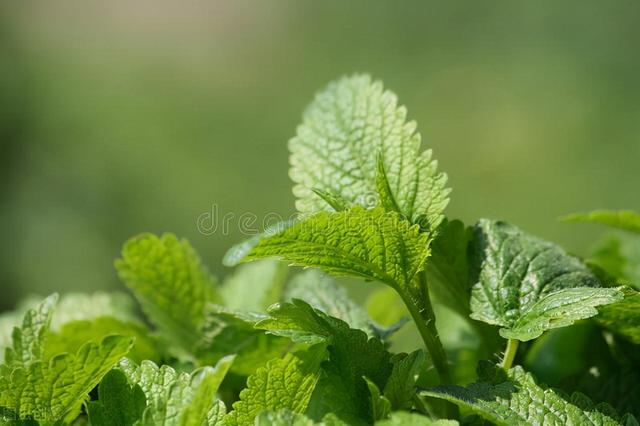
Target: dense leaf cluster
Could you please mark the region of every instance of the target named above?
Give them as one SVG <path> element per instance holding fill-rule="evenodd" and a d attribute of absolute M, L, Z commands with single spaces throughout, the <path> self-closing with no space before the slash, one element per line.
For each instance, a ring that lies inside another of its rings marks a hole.
<path fill-rule="evenodd" d="M 53 295 L 41 301 L 27 300 L 22 307 L 0 317 L 0 424 L 173 425 L 400 425 L 637 425 L 640 403 L 640 214 L 629 211 L 569 215 L 565 220 L 595 222 L 619 229 L 600 243 L 589 260 L 572 256 L 559 247 L 501 221 L 482 219 L 470 226 L 444 216 L 449 194 L 446 175 L 439 170 L 430 150 L 421 150 L 420 135 L 395 96 L 364 74 L 341 79 L 316 96 L 290 144 L 291 173 L 299 218 L 273 227 L 231 249 L 223 261 L 230 266 L 245 262 L 221 283 L 212 276 L 189 243 L 171 234 L 142 234 L 127 241 L 115 265 L 121 279 L 138 303 L 125 294 Z M 381 283 L 370 295 L 365 307 L 355 302 L 331 276 L 350 277 Z M 410 336 L 411 351 L 400 350 L 401 335 Z"/>

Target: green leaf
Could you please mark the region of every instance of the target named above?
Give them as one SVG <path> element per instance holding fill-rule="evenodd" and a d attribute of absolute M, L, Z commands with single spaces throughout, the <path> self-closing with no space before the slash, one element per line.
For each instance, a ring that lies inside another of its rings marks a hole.
<path fill-rule="evenodd" d="M 540 336 L 545 330 L 569 325 L 577 321 L 597 314 L 595 307 L 611 303 L 621 299 L 622 295 L 617 289 L 597 288 L 599 281 L 579 260 L 568 255 L 558 246 L 528 235 L 506 223 L 498 221 L 481 220 L 476 227 L 475 247 L 479 270 L 478 282 L 473 286 L 471 302 L 471 318 L 502 327 L 499 334 L 506 338 L 527 341 Z"/>
<path fill-rule="evenodd" d="M 226 308 L 236 310 L 243 310 L 264 311 L 269 306 L 279 300 L 284 287 L 285 281 L 288 271 L 287 265 L 269 258 L 268 260 L 242 265 L 231 276 L 226 279 L 221 289 L 222 297 Z"/>
<path fill-rule="evenodd" d="M 414 413 L 404 412 L 400 411 L 392 413 L 389 419 L 379 421 L 374 424 L 377 426 L 454 426 L 458 425 L 458 422 L 454 420 L 433 420 L 427 417 Z"/>
<path fill-rule="evenodd" d="M 52 313 L 50 328 L 53 332 L 58 332 L 69 322 L 84 320 L 92 320 L 98 317 L 112 317 L 123 322 L 138 323 L 142 324 L 135 314 L 134 302 L 127 294 L 116 292 L 109 293 L 97 292 L 92 294 L 70 293 L 62 295 L 57 302 L 55 312 Z M 12 345 L 12 334 L 14 327 L 20 325 L 25 314 L 28 310 L 37 308 L 42 299 L 37 297 L 28 297 L 22 301 L 16 309 L 0 315 L 0 363 L 4 360 L 5 348 Z M 76 339 L 77 345 L 70 351 L 75 352 L 83 342 L 92 338 L 90 337 L 84 340 Z M 99 340 L 107 334 L 122 334 L 118 332 L 113 332 L 93 336 L 95 340 Z M 50 335 L 48 341 L 52 340 Z"/>
<path fill-rule="evenodd" d="M 127 358 L 121 362 L 119 367 L 125 374 L 130 382 L 139 386 L 145 394 L 147 407 L 143 413 L 142 424 L 171 426 L 170 425 L 192 426 L 207 425 L 223 425 L 222 420 L 225 414 L 225 408 L 223 403 L 215 398 L 217 391 L 233 361 L 233 356 L 220 359 L 215 368 L 205 367 L 196 370 L 192 373 L 179 373 L 169 366 L 165 365 L 159 367 L 150 361 L 144 361 L 138 366 Z"/>
<path fill-rule="evenodd" d="M 288 353 L 282 358 L 274 359 L 268 362 L 266 366 L 258 369 L 255 374 L 249 377 L 247 381 L 247 386 L 240 394 L 240 400 L 233 404 L 233 410 L 225 418 L 225 423 L 229 426 L 253 424 L 256 417 L 264 410 L 274 410 L 287 409 L 294 413 L 302 413 L 306 410 L 320 375 L 319 369 L 324 353 L 324 348 L 317 347 L 305 352 Z"/>
<path fill-rule="evenodd" d="M 572 222 L 589 222 L 603 224 L 611 227 L 638 233 L 640 233 L 640 213 L 629 210 L 611 211 L 613 210 L 597 210 L 587 213 L 576 213 L 565 216 L 560 220 Z"/>
<path fill-rule="evenodd" d="M 86 320 L 78 320 L 65 323 L 58 332 L 51 332 L 47 337 L 45 348 L 44 359 L 49 359 L 57 354 L 65 352 L 75 353 L 87 340 L 99 341 L 109 335 L 115 334 L 134 338 L 134 344 L 127 356 L 136 362 L 140 362 L 145 359 L 156 360 L 161 358 L 156 340 L 152 339 L 147 328 L 141 324 L 123 321 L 109 316 L 105 316 Z"/>
<path fill-rule="evenodd" d="M 391 411 L 391 405 L 390 401 L 385 397 L 387 396 L 382 395 L 377 385 L 367 378 L 365 376 L 364 379 L 370 392 L 371 402 L 371 416 L 375 421 L 387 418 Z"/>
<path fill-rule="evenodd" d="M 255 424 L 257 426 L 348 426 L 350 425 L 340 420 L 332 414 L 329 414 L 324 417 L 321 422 L 315 422 L 303 414 L 295 413 L 286 409 L 275 411 L 264 411 L 257 416 Z"/>
<path fill-rule="evenodd" d="M 600 314 L 596 317 L 596 321 L 610 330 L 636 344 L 640 344 L 640 292 L 627 288 L 624 289 L 624 299 L 615 303 L 605 306 L 599 308 Z"/>
<path fill-rule="evenodd" d="M 323 363 L 324 374 L 319 384 L 322 406 L 326 412 L 332 412 L 341 419 L 349 423 L 356 421 L 372 421 L 369 399 L 369 390 L 362 377 L 366 377 L 380 389 L 383 389 L 391 372 L 390 354 L 386 351 L 381 340 L 376 338 L 368 338 L 363 331 L 351 328 L 343 321 L 329 316 L 313 308 L 304 301 L 294 299 L 292 303 L 288 303 L 277 306 L 270 310 L 270 317 L 259 322 L 256 327 L 278 335 L 291 337 L 294 341 L 312 344 L 322 342 L 328 346 L 330 361 Z"/>
<path fill-rule="evenodd" d="M 296 206 L 301 213 L 312 213 L 330 208 L 324 201 L 313 192 L 314 188 L 336 195 L 350 202 L 370 207 L 377 202 L 378 197 L 376 185 L 377 165 L 376 158 L 380 157 L 386 176 L 390 193 L 403 216 L 415 223 L 421 223 L 428 229 L 435 229 L 443 218 L 442 213 L 448 202 L 448 192 L 445 175 L 437 171 L 437 163 L 431 159 L 431 150 L 420 152 L 421 139 L 414 121 L 407 122 L 407 109 L 397 105 L 397 97 L 392 92 L 384 90 L 381 82 L 373 82 L 368 75 L 354 75 L 332 83 L 318 95 L 306 111 L 296 136 L 289 141 L 291 169 L 289 173 L 295 184 L 292 192 L 297 197 Z"/>
<path fill-rule="evenodd" d="M 216 305 L 209 305 L 206 309 L 206 318 L 201 331 L 202 336 L 195 348 L 194 352 L 201 364 L 214 364 L 226 355 L 235 354 L 236 358 L 231 368 L 233 373 L 242 376 L 247 376 L 254 373 L 257 368 L 262 365 L 269 359 L 282 356 L 291 347 L 288 339 L 266 334 L 260 330 L 253 328 L 257 321 L 266 317 L 266 314 L 229 310 Z"/>
<path fill-rule="evenodd" d="M 389 400 L 393 410 L 410 410 L 413 405 L 413 398 L 416 393 L 416 382 L 421 370 L 425 363 L 425 353 L 421 350 L 417 350 L 408 355 L 404 354 L 397 354 L 391 360 L 393 364 L 393 370 L 384 388 L 384 396 Z"/>
<path fill-rule="evenodd" d="M 126 355 L 133 343 L 132 339 L 119 336 L 108 336 L 100 343 L 87 342 L 75 354 L 65 353 L 55 356 L 48 362 L 41 359 L 30 359 L 22 366 L 11 368 L 4 366 L 0 371 L 0 405 L 12 409 L 22 418 L 29 416 L 36 416 L 48 422 L 60 420 L 70 422 L 78 416 L 80 409 L 88 394 L 120 359 Z"/>
<path fill-rule="evenodd" d="M 123 322 L 127 322 L 143 324 L 142 320 L 135 314 L 136 311 L 135 302 L 129 295 L 119 292 L 96 292 L 91 294 L 77 293 L 69 293 L 61 295 L 52 318 L 51 330 L 58 331 L 66 324 L 73 321 L 90 320 L 100 317 L 112 317 Z"/>
<path fill-rule="evenodd" d="M 262 240 L 246 255 L 245 260 L 254 260 L 275 256 L 299 266 L 318 267 L 336 275 L 361 277 L 370 280 L 378 280 L 405 293 L 413 291 L 413 278 L 420 272 L 429 253 L 429 236 L 393 212 L 386 212 L 381 208 L 369 210 L 356 206 L 350 210 L 336 213 L 321 212 L 308 218 L 275 235 Z"/>
<path fill-rule="evenodd" d="M 284 409 L 276 411 L 263 411 L 256 417 L 255 426 L 315 426 L 319 425 L 304 415 L 305 414 L 295 413 L 289 410 Z"/>
<path fill-rule="evenodd" d="M 634 287 L 640 290 L 640 235 L 618 232 L 613 234 L 607 235 L 598 242 L 590 258 L 591 262 L 602 268 L 609 274 L 618 279 L 623 283 Z"/>
<path fill-rule="evenodd" d="M 202 264 L 200 258 L 186 240 L 178 240 L 173 234 L 165 234 L 160 237 L 150 234 L 143 234 L 125 243 L 122 253 L 122 258 L 116 261 L 116 267 L 122 280 L 135 294 L 145 312 L 170 344 L 176 344 L 182 353 L 188 352 L 199 338 L 199 329 L 204 318 L 204 306 L 208 303 L 218 301 L 214 279 Z"/>
<path fill-rule="evenodd" d="M 222 264 L 229 267 L 237 266 L 255 246 L 265 239 L 277 234 L 294 225 L 298 220 L 296 217 L 288 220 L 282 221 L 268 227 L 261 233 L 254 236 L 230 248 L 225 255 Z"/>
<path fill-rule="evenodd" d="M 91 425 L 96 426 L 125 426 L 134 425 L 137 420 L 141 418 L 143 412 L 146 406 L 146 398 L 144 393 L 138 385 L 131 386 L 128 382 L 127 377 L 119 370 L 113 368 L 102 380 L 98 388 L 98 401 L 92 401 L 88 403 L 87 410 Z"/>
<path fill-rule="evenodd" d="M 479 381 L 466 387 L 449 385 L 437 387 L 429 391 L 423 392 L 423 395 L 447 400 L 468 409 L 494 424 L 507 426 L 516 425 L 564 425 L 568 424 L 579 425 L 591 424 L 604 426 L 625 425 L 637 425 L 636 419 L 629 415 L 620 418 L 611 407 L 605 404 L 594 405 L 585 395 L 575 393 L 568 399 L 553 389 L 547 389 L 537 384 L 531 375 L 517 366 L 507 372 L 488 362 L 482 362 L 478 368 Z"/>
<path fill-rule="evenodd" d="M 353 205 L 349 201 L 343 198 L 339 195 L 332 194 L 317 188 L 313 188 L 312 191 L 326 202 L 333 210 L 337 211 L 341 211 L 348 210 Z"/>
<path fill-rule="evenodd" d="M 362 330 L 370 336 L 379 336 L 375 326 L 364 309 L 349 298 L 345 289 L 337 285 L 332 278 L 317 270 L 309 269 L 295 276 L 288 285 L 285 294 L 284 300 L 300 299 L 305 301 L 315 308 L 324 312 L 330 316 L 343 320 L 352 328 Z"/>
<path fill-rule="evenodd" d="M 49 330 L 54 308 L 58 300 L 58 294 L 53 294 L 40 303 L 37 308 L 28 310 L 24 315 L 21 327 L 14 327 L 12 334 L 12 346 L 5 349 L 5 363 L 9 369 L 20 368 L 25 368 L 29 363 L 44 359 L 44 353 L 45 337 Z"/>

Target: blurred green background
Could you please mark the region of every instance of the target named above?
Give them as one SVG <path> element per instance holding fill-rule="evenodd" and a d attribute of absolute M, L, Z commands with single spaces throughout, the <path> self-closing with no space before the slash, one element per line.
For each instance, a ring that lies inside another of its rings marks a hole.
<path fill-rule="evenodd" d="M 566 213 L 597 208 L 640 208 L 640 3 L 636 1 L 590 1 L 530 2 L 499 1 L 397 2 L 296 0 L 272 2 L 234 0 L 206 2 L 1 2 L 0 9 L 0 222 L 2 239 L 0 251 L 0 310 L 8 308 L 27 293 L 120 288 L 112 264 L 124 240 L 137 233 L 172 231 L 191 240 L 216 275 L 226 274 L 220 260 L 227 247 L 243 238 L 236 228 L 206 236 L 198 232 L 196 219 L 216 204 L 220 214 L 254 212 L 259 218 L 269 213 L 293 213 L 286 144 L 313 94 L 334 78 L 353 72 L 369 72 L 397 93 L 449 178 L 453 191 L 448 214 L 470 222 L 481 216 L 507 219 L 532 232 L 564 244 L 573 252 L 586 253 L 599 228 L 558 223 L 555 218 Z"/>

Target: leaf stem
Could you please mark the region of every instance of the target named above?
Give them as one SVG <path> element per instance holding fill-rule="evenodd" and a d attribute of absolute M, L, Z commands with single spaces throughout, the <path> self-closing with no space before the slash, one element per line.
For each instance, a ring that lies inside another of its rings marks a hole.
<path fill-rule="evenodd" d="M 503 359 L 501 365 L 504 370 L 508 371 L 511 367 L 515 358 L 519 344 L 519 340 L 515 339 L 509 339 L 506 347 Z"/>
<path fill-rule="evenodd" d="M 419 273 L 418 278 L 421 290 L 421 299 L 417 300 L 409 295 L 400 294 L 411 315 L 425 344 L 441 382 L 444 384 L 452 384 L 447 358 L 445 351 L 437 332 L 435 325 L 435 316 L 431 302 L 427 286 L 426 277 L 425 273 Z"/>

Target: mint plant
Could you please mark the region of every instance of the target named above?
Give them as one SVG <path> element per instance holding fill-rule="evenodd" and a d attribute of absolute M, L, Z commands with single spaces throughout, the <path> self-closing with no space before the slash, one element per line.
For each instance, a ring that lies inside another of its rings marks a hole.
<path fill-rule="evenodd" d="M 297 218 L 277 224 L 230 249 L 222 262 L 236 268 L 222 283 L 210 273 L 192 246 L 172 234 L 142 234 L 127 241 L 115 266 L 123 283 L 136 299 L 143 317 L 128 294 L 52 295 L 42 301 L 26 301 L 24 306 L 0 317 L 0 343 L 4 352 L 0 369 L 0 424 L 183 425 L 445 425 L 468 424 L 527 425 L 636 425 L 640 409 L 640 213 L 604 211 L 566 216 L 563 220 L 600 223 L 617 230 L 599 243 L 590 257 L 582 259 L 500 220 L 480 219 L 471 227 L 444 215 L 451 191 L 430 150 L 421 150 L 420 134 L 395 95 L 364 74 L 335 81 L 315 97 L 289 146 Z M 355 302 L 336 280 L 336 276 L 378 283 L 365 305 Z M 396 350 L 408 329 L 412 351 Z"/>

